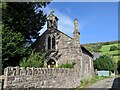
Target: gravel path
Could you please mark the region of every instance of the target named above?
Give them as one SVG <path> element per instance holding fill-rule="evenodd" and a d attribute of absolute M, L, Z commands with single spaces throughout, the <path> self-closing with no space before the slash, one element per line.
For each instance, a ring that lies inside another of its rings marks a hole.
<path fill-rule="evenodd" d="M 97 82 L 88 87 L 89 88 L 119 88 L 120 90 L 120 77 L 116 78 L 108 78 Z"/>

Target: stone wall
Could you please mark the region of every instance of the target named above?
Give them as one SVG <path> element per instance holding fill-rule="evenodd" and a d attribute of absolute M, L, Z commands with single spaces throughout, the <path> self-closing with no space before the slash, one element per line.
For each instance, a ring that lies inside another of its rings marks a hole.
<path fill-rule="evenodd" d="M 7 67 L 6 69 L 5 67 L 4 74 L 5 79 L 4 82 L 4 88 L 74 88 L 79 86 L 80 84 L 80 76 L 79 72 L 74 71 L 74 69 L 70 69 L 54 68 L 50 68 L 52 69 L 46 68 L 34 68 L 26 67 L 28 68 L 20 67 Z"/>
<path fill-rule="evenodd" d="M 93 58 L 89 57 L 88 55 L 83 53 L 82 56 L 81 61 L 80 59 L 81 63 L 80 61 L 81 70 L 81 74 L 82 76 L 80 77 L 87 78 L 91 78 L 94 74 L 94 69 L 93 62 Z"/>

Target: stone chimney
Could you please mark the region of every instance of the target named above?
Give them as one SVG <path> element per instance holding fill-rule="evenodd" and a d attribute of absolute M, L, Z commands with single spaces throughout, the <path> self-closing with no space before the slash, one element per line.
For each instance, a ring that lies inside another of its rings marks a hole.
<path fill-rule="evenodd" d="M 78 27 L 78 20 L 76 18 L 74 21 L 74 30 L 73 35 L 74 33 L 74 39 L 75 41 L 79 42 L 80 32 L 79 34 Z"/>

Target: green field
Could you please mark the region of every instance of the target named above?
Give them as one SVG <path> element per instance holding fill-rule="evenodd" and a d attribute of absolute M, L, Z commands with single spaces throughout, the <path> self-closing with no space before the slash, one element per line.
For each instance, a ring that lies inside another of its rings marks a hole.
<path fill-rule="evenodd" d="M 100 50 L 103 52 L 109 51 L 111 46 L 114 46 L 119 47 L 120 45 L 120 43 L 116 43 L 116 44 L 105 45 L 104 44 Z"/>
<path fill-rule="evenodd" d="M 100 50 L 102 52 L 99 52 L 103 55 L 104 54 L 110 54 L 111 55 L 116 54 L 120 54 L 120 50 L 109 51 L 111 46 L 114 46 L 119 47 L 120 43 L 116 43 L 116 44 L 105 45 L 104 44 Z"/>
<path fill-rule="evenodd" d="M 104 51 L 100 52 L 102 55 L 107 54 L 113 55 L 114 54 L 118 54 L 120 51 L 120 50 L 117 50 L 113 51 Z"/>
<path fill-rule="evenodd" d="M 113 59 L 116 63 L 120 58 L 120 50 L 110 51 L 109 51 L 111 46 L 114 46 L 119 47 L 120 45 L 120 43 L 115 43 L 117 44 L 104 45 L 103 45 L 101 49 L 100 48 L 101 52 L 100 51 L 101 55 L 108 54 L 106 55 L 110 54 L 108 55 L 113 55 L 117 54 L 119 55 L 113 56 Z"/>
<path fill-rule="evenodd" d="M 120 47 L 120 41 L 119 43 L 117 42 L 111 42 L 113 43 L 109 42 L 109 44 L 104 44 L 105 42 L 104 43 L 100 43 L 88 44 L 84 45 L 86 48 L 92 52 L 94 49 L 96 45 L 98 45 L 102 44 L 102 47 L 98 50 L 100 50 L 100 52 L 96 52 L 96 53 L 100 53 L 102 55 L 106 55 L 104 54 L 112 56 L 114 61 L 117 62 L 119 59 L 120 61 L 120 50 L 118 50 L 110 51 L 110 47 L 113 46 Z"/>

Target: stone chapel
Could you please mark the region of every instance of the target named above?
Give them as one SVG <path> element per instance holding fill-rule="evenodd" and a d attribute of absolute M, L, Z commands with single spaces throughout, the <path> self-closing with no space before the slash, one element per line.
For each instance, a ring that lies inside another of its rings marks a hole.
<path fill-rule="evenodd" d="M 84 47 L 80 44 L 80 39 L 79 41 L 80 35 L 80 33 L 78 29 L 78 21 L 76 18 L 74 21 L 74 28 L 73 32 L 74 36 L 73 38 L 68 35 L 64 33 L 59 30 L 58 29 L 58 20 L 59 20 L 57 16 L 55 16 L 53 11 L 48 15 L 47 20 L 47 30 L 32 44 L 32 48 L 35 49 L 36 52 L 45 52 L 46 54 L 46 56 L 44 62 L 44 66 L 49 68 L 54 66 L 57 67 L 62 64 L 68 63 L 73 64 L 75 65 L 73 66 L 82 72 L 82 73 L 86 74 L 92 72 L 92 73 L 94 72 L 93 65 L 93 55 Z"/>

